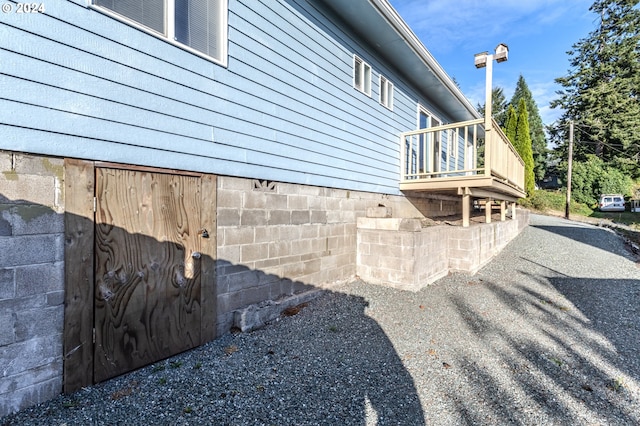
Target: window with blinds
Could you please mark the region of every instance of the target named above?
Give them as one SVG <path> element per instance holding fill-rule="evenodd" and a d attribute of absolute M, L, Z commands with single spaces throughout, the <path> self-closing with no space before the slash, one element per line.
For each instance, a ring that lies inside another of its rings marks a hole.
<path fill-rule="evenodd" d="M 371 67 L 360 58 L 354 55 L 354 73 L 353 71 L 354 79 L 354 87 L 360 91 L 370 96 L 371 94 Z"/>
<path fill-rule="evenodd" d="M 380 103 L 389 109 L 393 110 L 393 104 L 394 88 L 393 84 L 388 79 L 381 75 L 380 76 L 380 100 L 379 98 Z"/>
<path fill-rule="evenodd" d="M 219 62 L 225 63 L 227 30 L 226 25 L 227 0 L 94 0 L 93 4 L 110 14 L 133 22 L 138 26 L 155 34 L 160 35 L 172 42 L 182 45 L 214 59 Z"/>

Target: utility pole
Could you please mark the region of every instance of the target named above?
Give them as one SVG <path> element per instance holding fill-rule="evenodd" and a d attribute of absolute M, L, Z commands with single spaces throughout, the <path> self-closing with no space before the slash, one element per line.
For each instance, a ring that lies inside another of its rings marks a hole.
<path fill-rule="evenodd" d="M 568 219 L 570 218 L 571 187 L 572 167 L 573 148 L 574 136 L 574 122 L 570 120 L 569 125 L 569 138 L 568 157 L 567 180 L 566 208 L 565 209 L 565 218 Z"/>

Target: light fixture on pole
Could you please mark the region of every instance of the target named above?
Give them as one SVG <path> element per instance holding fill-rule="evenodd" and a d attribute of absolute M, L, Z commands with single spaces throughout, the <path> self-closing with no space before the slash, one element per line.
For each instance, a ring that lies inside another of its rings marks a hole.
<path fill-rule="evenodd" d="M 485 132 L 490 131 L 492 126 L 492 65 L 494 59 L 497 63 L 508 61 L 508 54 L 509 50 L 507 45 L 501 42 L 495 49 L 495 54 L 490 54 L 487 52 L 482 52 L 474 55 L 474 63 L 476 68 L 486 68 L 485 105 Z"/>

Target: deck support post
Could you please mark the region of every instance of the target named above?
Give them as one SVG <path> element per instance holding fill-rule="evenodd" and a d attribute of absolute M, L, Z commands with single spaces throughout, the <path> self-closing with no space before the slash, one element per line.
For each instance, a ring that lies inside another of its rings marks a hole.
<path fill-rule="evenodd" d="M 492 200 L 491 198 L 487 198 L 485 204 L 485 222 L 487 223 L 491 223 L 492 219 Z"/>
<path fill-rule="evenodd" d="M 500 203 L 501 221 L 503 221 L 503 223 L 506 219 L 506 214 L 507 202 L 503 200 Z"/>
<path fill-rule="evenodd" d="M 462 211 L 463 227 L 469 227 L 470 223 L 470 215 L 471 201 L 471 197 L 467 190 L 465 190 L 462 196 Z"/>
<path fill-rule="evenodd" d="M 516 219 L 516 208 L 517 204 L 518 203 L 515 202 L 511 203 L 512 214 L 511 215 L 511 219 L 514 220 Z"/>

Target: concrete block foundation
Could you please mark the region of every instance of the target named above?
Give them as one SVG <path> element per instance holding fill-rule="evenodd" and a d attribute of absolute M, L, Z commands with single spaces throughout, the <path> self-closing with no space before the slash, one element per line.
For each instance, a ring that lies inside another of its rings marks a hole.
<path fill-rule="evenodd" d="M 445 225 L 422 227 L 420 219 L 407 219 L 359 218 L 357 226 L 357 273 L 363 281 L 410 291 L 418 291 L 451 272 L 464 272 L 472 274 L 476 272 L 502 250 L 528 223 L 528 211 L 518 210 L 517 219 L 475 225 L 464 227 Z"/>

